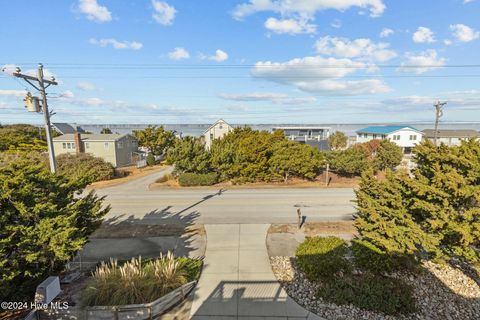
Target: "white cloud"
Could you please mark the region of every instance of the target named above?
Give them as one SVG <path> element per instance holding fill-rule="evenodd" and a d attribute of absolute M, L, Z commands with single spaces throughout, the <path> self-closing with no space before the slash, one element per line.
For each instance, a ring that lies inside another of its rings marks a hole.
<path fill-rule="evenodd" d="M 425 27 L 419 27 L 415 33 L 414 33 L 412 38 L 415 43 L 432 43 L 436 41 L 434 37 L 434 34 L 429 28 Z"/>
<path fill-rule="evenodd" d="M 475 0 L 464 0 L 463 3 L 465 4 L 473 2 Z"/>
<path fill-rule="evenodd" d="M 200 59 L 206 59 L 215 61 L 220 62 L 222 62 L 228 59 L 228 55 L 225 51 L 218 49 L 217 49 L 215 53 L 215 55 L 209 56 L 201 55 Z"/>
<path fill-rule="evenodd" d="M 28 92 L 24 90 L 20 90 L 0 89 L 0 96 L 5 96 L 20 97 L 24 97 L 27 93 Z"/>
<path fill-rule="evenodd" d="M 401 64 L 400 71 L 407 72 L 412 72 L 417 74 L 421 74 L 431 70 L 435 70 L 440 68 L 445 65 L 446 59 L 439 57 L 437 51 L 433 49 L 428 50 L 424 51 L 417 54 L 409 53 L 406 54 L 406 61 Z"/>
<path fill-rule="evenodd" d="M 348 59 L 326 58 L 318 56 L 293 59 L 284 63 L 266 62 L 257 62 L 251 73 L 255 77 L 282 84 L 293 86 L 303 91 L 308 92 L 337 95 L 352 95 L 369 94 L 385 92 L 390 90 L 386 84 L 380 80 L 362 80 L 356 81 L 341 79 L 344 77 L 360 70 L 366 71 L 372 66 L 362 62 L 355 61 Z"/>
<path fill-rule="evenodd" d="M 251 93 L 238 94 L 234 94 L 228 93 L 220 94 L 220 97 L 226 100 L 239 101 L 249 102 L 260 101 L 269 101 L 275 104 L 292 105 L 302 104 L 315 102 L 318 100 L 314 97 L 291 97 L 288 95 L 283 93 L 265 92 L 253 92 Z"/>
<path fill-rule="evenodd" d="M 73 92 L 69 90 L 67 90 L 65 91 L 60 94 L 60 98 L 69 99 L 73 99 L 75 96 Z"/>
<path fill-rule="evenodd" d="M 189 52 L 185 49 L 180 47 L 176 47 L 173 51 L 168 53 L 168 57 L 173 60 L 179 60 L 191 58 Z"/>
<path fill-rule="evenodd" d="M 85 81 L 81 81 L 79 82 L 78 82 L 76 87 L 81 90 L 84 91 L 91 91 L 96 89 L 96 86 L 93 84 L 89 82 Z"/>
<path fill-rule="evenodd" d="M 381 102 L 387 105 L 416 106 L 428 107 L 432 107 L 436 101 L 447 101 L 449 108 L 455 108 L 459 109 L 458 106 L 471 108 L 472 109 L 480 109 L 480 90 L 463 90 L 459 91 L 440 92 L 432 96 L 420 96 L 416 95 L 408 96 L 404 96 L 388 99 Z"/>
<path fill-rule="evenodd" d="M 88 41 L 92 44 L 102 47 L 112 46 L 115 49 L 129 49 L 138 50 L 142 48 L 143 44 L 139 42 L 135 41 L 129 42 L 131 41 L 119 41 L 115 39 L 111 38 L 107 39 L 98 39 L 92 38 Z"/>
<path fill-rule="evenodd" d="M 384 11 L 386 7 L 382 0 L 298 0 L 294 1 L 290 0 L 250 0 L 249 2 L 237 5 L 233 12 L 234 18 L 241 19 L 256 12 L 271 11 L 279 13 L 283 16 L 300 16 L 312 19 L 316 12 L 324 10 L 333 9 L 341 11 L 344 11 L 352 7 L 357 7 L 370 10 L 370 15 L 375 17 L 381 15 Z"/>
<path fill-rule="evenodd" d="M 170 25 L 172 24 L 174 19 L 177 12 L 175 8 L 167 3 L 162 1 L 152 0 L 152 5 L 154 9 L 154 14 L 153 12 L 152 16 L 157 23 L 164 25 Z"/>
<path fill-rule="evenodd" d="M 394 30 L 393 30 L 389 28 L 383 28 L 381 32 L 380 33 L 380 37 L 382 38 L 386 38 L 394 34 Z"/>
<path fill-rule="evenodd" d="M 458 41 L 465 42 L 470 42 L 479 38 L 480 38 L 480 32 L 476 31 L 470 27 L 466 25 L 462 24 L 456 24 L 454 25 L 450 25 L 450 29 L 453 33 L 453 35 Z"/>
<path fill-rule="evenodd" d="M 80 12 L 85 14 L 87 17 L 87 19 L 98 22 L 107 22 L 112 20 L 112 16 L 111 13 L 106 6 L 99 5 L 96 0 L 79 0 L 78 8 Z"/>
<path fill-rule="evenodd" d="M 374 43 L 369 39 L 363 38 L 352 40 L 345 38 L 341 38 L 326 36 L 318 40 L 315 45 L 318 53 L 335 56 L 343 58 L 358 58 L 366 60 L 385 62 L 397 56 L 396 52 L 389 49 L 389 43 Z"/>
<path fill-rule="evenodd" d="M 271 17 L 266 20 L 264 24 L 265 28 L 278 34 L 292 34 L 290 35 L 296 34 L 315 33 L 316 29 L 316 25 L 307 23 L 307 20 L 287 19 L 278 19 Z"/>

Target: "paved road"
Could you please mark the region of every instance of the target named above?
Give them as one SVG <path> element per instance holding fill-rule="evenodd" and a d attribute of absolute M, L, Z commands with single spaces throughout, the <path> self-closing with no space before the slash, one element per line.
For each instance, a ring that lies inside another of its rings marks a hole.
<path fill-rule="evenodd" d="M 338 220 L 350 220 L 355 210 L 351 201 L 354 197 L 353 189 L 347 188 L 333 188 L 329 189 L 317 188 L 240 189 L 228 189 L 221 191 L 214 189 L 195 188 L 175 189 L 162 189 L 148 190 L 148 185 L 172 169 L 168 168 L 154 174 L 120 185 L 98 190 L 98 194 L 107 196 L 106 203 L 110 204 L 112 208 L 107 217 L 122 220 L 128 219 L 141 223 L 181 223 L 185 221 L 208 224 L 224 224 L 292 223 L 296 221 L 296 211 L 299 206 L 303 215 L 307 216 L 307 221 Z"/>

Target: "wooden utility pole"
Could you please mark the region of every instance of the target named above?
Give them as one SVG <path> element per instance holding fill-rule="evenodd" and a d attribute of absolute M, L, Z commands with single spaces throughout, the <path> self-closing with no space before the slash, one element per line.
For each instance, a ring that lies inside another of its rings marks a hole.
<path fill-rule="evenodd" d="M 448 102 L 444 102 L 436 101 L 438 102 L 434 104 L 436 115 L 435 119 L 434 136 L 434 144 L 437 145 L 438 131 L 439 118 L 443 116 L 443 105 L 444 107 L 447 103 Z"/>
<path fill-rule="evenodd" d="M 50 114 L 48 109 L 46 89 L 51 85 L 58 85 L 53 76 L 51 80 L 44 79 L 43 69 L 43 65 L 39 63 L 37 73 L 37 77 L 28 75 L 26 74 L 22 74 L 20 68 L 13 72 L 13 76 L 24 79 L 28 83 L 37 90 L 39 91 L 42 97 L 42 111 L 44 116 L 45 126 L 49 157 L 50 169 L 52 173 L 56 173 L 56 162 L 54 148 L 53 143 L 51 126 L 50 119 Z M 34 82 L 38 83 L 38 87 L 35 83 Z"/>

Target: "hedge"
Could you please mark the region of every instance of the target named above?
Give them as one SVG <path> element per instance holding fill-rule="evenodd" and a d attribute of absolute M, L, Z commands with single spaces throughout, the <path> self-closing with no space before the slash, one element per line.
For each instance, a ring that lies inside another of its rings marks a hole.
<path fill-rule="evenodd" d="M 183 173 L 178 176 L 178 181 L 181 186 L 208 186 L 217 183 L 218 179 L 218 175 L 215 173 L 207 173 L 203 174 L 195 173 Z"/>
<path fill-rule="evenodd" d="M 297 262 L 299 267 L 306 275 L 309 280 L 314 281 L 324 278 L 331 277 L 340 271 L 345 271 L 349 269 L 349 264 L 345 257 L 348 251 L 347 243 L 343 240 L 336 237 L 309 237 L 297 248 L 296 252 Z"/>

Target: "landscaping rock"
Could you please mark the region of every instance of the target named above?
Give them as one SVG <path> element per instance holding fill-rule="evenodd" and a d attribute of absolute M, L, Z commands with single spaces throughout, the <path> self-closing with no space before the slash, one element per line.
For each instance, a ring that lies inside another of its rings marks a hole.
<path fill-rule="evenodd" d="M 418 274 L 397 273 L 392 276 L 402 279 L 414 287 L 414 293 L 417 303 L 417 309 L 416 313 L 404 316 L 390 316 L 375 312 L 364 310 L 351 305 L 336 305 L 325 301 L 320 298 L 316 298 L 317 285 L 309 281 L 296 265 L 295 258 L 283 256 L 270 257 L 272 269 L 276 277 L 289 295 L 298 303 L 310 311 L 322 317 L 332 320 L 336 319 L 353 320 L 363 319 L 368 320 L 408 320 L 412 319 L 425 320 L 435 320 L 439 319 L 454 320 L 469 320 L 480 319 L 480 288 L 478 283 L 458 269 L 447 265 L 441 265 L 430 262 L 423 262 L 424 271 Z"/>

